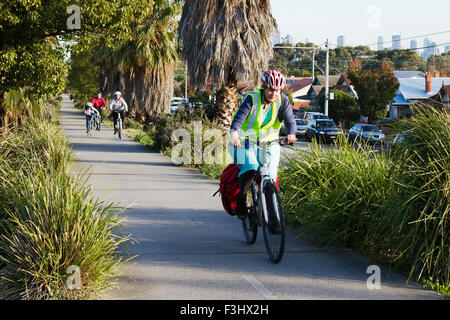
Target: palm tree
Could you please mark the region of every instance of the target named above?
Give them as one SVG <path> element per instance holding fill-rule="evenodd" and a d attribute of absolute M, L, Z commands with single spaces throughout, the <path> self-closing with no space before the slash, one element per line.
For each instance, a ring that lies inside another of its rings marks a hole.
<path fill-rule="evenodd" d="M 221 128 L 226 131 L 230 126 L 232 115 L 237 105 L 236 91 L 238 82 L 242 82 L 256 87 L 260 81 L 261 72 L 266 69 L 273 54 L 272 43 L 272 36 L 277 27 L 276 22 L 271 13 L 270 0 L 186 0 L 184 6 L 179 26 L 179 37 L 183 44 L 182 57 L 188 64 L 188 72 L 190 84 L 194 87 L 203 89 L 207 86 L 208 80 L 212 79 L 215 87 L 219 89 L 216 96 L 215 116 Z"/>
<path fill-rule="evenodd" d="M 31 119 L 44 113 L 43 105 L 44 103 L 30 94 L 26 89 L 22 88 L 18 89 L 11 89 L 4 93 L 0 100 L 0 127 L 4 130 L 9 130 L 9 128 L 15 128 L 29 119 Z"/>
<path fill-rule="evenodd" d="M 115 90 L 121 91 L 131 110 L 145 115 L 152 118 L 159 114 L 169 112 L 170 100 L 173 94 L 173 82 L 174 72 L 173 67 L 178 57 L 175 27 L 175 16 L 181 12 L 181 7 L 178 1 L 155 0 L 143 21 L 135 22 L 131 39 L 116 43 L 114 48 L 102 48 L 97 51 L 96 60 L 102 67 L 100 79 L 100 88 L 108 95 L 112 95 Z"/>

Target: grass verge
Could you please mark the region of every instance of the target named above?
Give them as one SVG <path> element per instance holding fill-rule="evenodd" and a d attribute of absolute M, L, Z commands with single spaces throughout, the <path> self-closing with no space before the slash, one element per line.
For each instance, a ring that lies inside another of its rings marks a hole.
<path fill-rule="evenodd" d="M 57 124 L 51 121 L 37 119 L 27 123 L 15 130 L 3 134 L 0 143 L 0 299 L 88 299 L 100 297 L 104 289 L 111 287 L 123 260 L 123 256 L 129 237 L 120 233 L 123 221 L 119 216 L 121 211 L 114 204 L 105 202 L 93 196 L 91 188 L 86 185 L 87 175 L 73 177 L 69 170 L 72 154 L 69 146 Z M 78 270 L 74 275 L 70 271 L 71 265 Z M 74 283 L 77 289 L 70 289 Z"/>

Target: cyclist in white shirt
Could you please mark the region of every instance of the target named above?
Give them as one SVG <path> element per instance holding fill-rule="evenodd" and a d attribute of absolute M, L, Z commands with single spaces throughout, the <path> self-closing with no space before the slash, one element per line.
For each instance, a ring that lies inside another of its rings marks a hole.
<path fill-rule="evenodd" d="M 120 112 L 122 120 L 124 120 L 124 111 L 128 112 L 128 106 L 125 101 L 121 96 L 121 92 L 117 91 L 114 93 L 114 97 L 111 101 L 109 105 L 109 110 L 113 112 L 114 133 L 115 135 L 117 131 L 116 124 L 118 113 Z"/>

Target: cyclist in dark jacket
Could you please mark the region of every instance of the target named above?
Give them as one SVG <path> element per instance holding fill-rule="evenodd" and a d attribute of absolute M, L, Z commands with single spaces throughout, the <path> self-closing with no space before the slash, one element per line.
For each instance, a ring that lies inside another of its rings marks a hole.
<path fill-rule="evenodd" d="M 93 116 L 98 116 L 100 115 L 98 111 L 94 108 L 93 107 L 91 102 L 87 102 L 85 106 L 84 113 L 86 117 L 86 129 L 88 134 L 90 130 L 89 129 L 90 122 Z"/>

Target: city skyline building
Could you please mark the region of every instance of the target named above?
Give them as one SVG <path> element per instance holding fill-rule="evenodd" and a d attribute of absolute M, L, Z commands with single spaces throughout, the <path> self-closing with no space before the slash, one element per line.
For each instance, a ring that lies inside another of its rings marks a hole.
<path fill-rule="evenodd" d="M 378 46 L 378 51 L 383 51 L 384 49 L 383 41 L 383 37 L 381 36 L 379 36 L 377 40 Z"/>
<path fill-rule="evenodd" d="M 284 41 L 283 43 L 292 44 L 293 44 L 293 38 L 292 36 L 288 34 L 288 35 L 285 36 Z"/>
<path fill-rule="evenodd" d="M 281 33 L 279 32 L 275 34 L 273 38 L 273 45 L 280 44 L 282 43 L 281 37 Z"/>
<path fill-rule="evenodd" d="M 345 37 L 342 35 L 341 35 L 337 37 L 337 46 L 340 47 L 344 47 L 345 45 Z"/>
<path fill-rule="evenodd" d="M 411 40 L 410 43 L 410 49 L 415 50 L 419 47 L 418 46 L 417 40 Z"/>
<path fill-rule="evenodd" d="M 439 55 L 440 50 L 437 47 L 437 46 L 436 42 L 432 42 L 427 36 L 424 40 L 424 49 L 421 56 L 425 59 L 427 60 L 434 55 Z"/>
<path fill-rule="evenodd" d="M 293 44 L 294 41 L 292 35 L 288 34 L 286 35 L 280 34 L 282 33 L 278 33 L 274 35 L 272 44 L 274 45 L 279 44 Z"/>
<path fill-rule="evenodd" d="M 392 35 L 392 50 L 401 49 L 401 36 L 399 35 Z"/>

